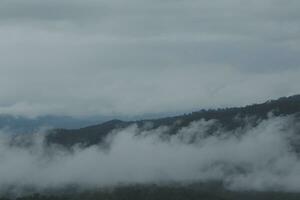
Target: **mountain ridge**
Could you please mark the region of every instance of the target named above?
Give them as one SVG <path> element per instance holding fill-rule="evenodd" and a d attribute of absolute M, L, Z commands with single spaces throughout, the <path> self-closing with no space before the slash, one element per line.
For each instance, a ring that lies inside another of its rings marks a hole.
<path fill-rule="evenodd" d="M 226 130 L 232 130 L 236 128 L 245 126 L 244 121 L 238 119 L 240 118 L 251 117 L 256 119 L 252 121 L 255 124 L 259 120 L 268 118 L 270 113 L 275 116 L 296 115 L 298 116 L 300 112 L 300 94 L 287 97 L 282 97 L 276 100 L 270 100 L 260 104 L 254 104 L 242 107 L 222 108 L 205 110 L 201 110 L 187 114 L 169 117 L 154 119 L 148 119 L 132 121 L 124 121 L 116 119 L 108 121 L 103 123 L 77 129 L 57 129 L 51 130 L 47 136 L 47 143 L 59 144 L 65 146 L 72 146 L 76 144 L 82 144 L 86 146 L 94 145 L 102 142 L 105 137 L 113 130 L 127 127 L 131 125 L 136 124 L 139 128 L 144 127 L 146 123 L 151 125 L 150 129 L 154 129 L 163 126 L 171 127 L 168 134 L 175 134 L 180 128 L 188 126 L 191 122 L 201 120 L 217 120 L 220 125 Z"/>

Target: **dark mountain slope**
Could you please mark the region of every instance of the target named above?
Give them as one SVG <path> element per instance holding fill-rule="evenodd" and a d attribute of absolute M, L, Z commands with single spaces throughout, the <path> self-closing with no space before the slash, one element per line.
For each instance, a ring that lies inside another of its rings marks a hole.
<path fill-rule="evenodd" d="M 69 192 L 49 194 L 34 194 L 16 198 L 16 200 L 96 200 L 100 199 L 111 200 L 182 200 L 299 200 L 300 194 L 291 192 L 270 191 L 266 192 L 262 191 L 258 192 L 252 191 L 238 191 L 238 192 L 226 190 L 221 186 L 215 184 L 205 183 L 207 184 L 199 183 L 198 184 L 188 185 L 157 185 L 153 184 L 147 185 L 141 185 L 119 186 L 112 189 L 101 189 L 82 191 Z M 11 200 L 11 198 L 4 198 L 3 196 L 0 200 Z"/>
<path fill-rule="evenodd" d="M 174 134 L 181 128 L 189 125 L 191 122 L 203 119 L 205 120 L 209 120 L 213 119 L 218 121 L 219 125 L 223 127 L 226 130 L 233 130 L 239 127 L 245 126 L 245 122 L 244 118 L 252 118 L 253 125 L 262 119 L 266 119 L 271 112 L 275 116 L 295 115 L 299 117 L 300 109 L 300 95 L 294 95 L 296 96 L 285 97 L 260 104 L 256 104 L 244 107 L 227 108 L 211 110 L 203 110 L 183 115 L 158 119 L 154 119 L 135 121 L 128 121 L 112 120 L 99 125 L 91 126 L 79 129 L 58 129 L 50 131 L 47 137 L 47 142 L 53 144 L 60 144 L 66 146 L 71 146 L 79 143 L 87 146 L 100 143 L 112 130 L 119 128 L 124 128 L 135 123 L 140 127 L 145 127 L 145 124 L 150 124 L 150 128 L 156 128 L 162 126 L 169 126 L 170 128 L 169 134 Z M 150 129 L 148 125 L 146 129 Z"/>

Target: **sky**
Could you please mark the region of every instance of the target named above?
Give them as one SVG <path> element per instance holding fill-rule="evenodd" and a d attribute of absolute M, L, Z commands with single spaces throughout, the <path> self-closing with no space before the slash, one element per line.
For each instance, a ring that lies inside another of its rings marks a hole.
<path fill-rule="evenodd" d="M 241 106 L 300 93 L 299 79 L 300 75 L 300 0 L 254 0 L 250 1 L 232 0 L 219 1 L 215 0 L 154 0 L 150 1 L 140 0 L 50 0 L 41 1 L 37 0 L 1 0 L 0 8 L 0 113 L 25 116 L 56 115 L 84 116 L 103 115 L 128 116 L 163 113 L 184 112 L 208 108 Z"/>

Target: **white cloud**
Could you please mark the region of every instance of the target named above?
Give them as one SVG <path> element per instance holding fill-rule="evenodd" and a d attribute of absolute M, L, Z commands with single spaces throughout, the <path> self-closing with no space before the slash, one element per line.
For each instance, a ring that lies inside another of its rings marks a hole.
<path fill-rule="evenodd" d="M 176 182 L 190 183 L 196 181 L 207 181 L 216 180 L 223 181 L 227 188 L 234 190 L 259 190 L 300 191 L 299 180 L 300 161 L 290 141 L 297 140 L 295 121 L 290 117 L 276 117 L 263 121 L 256 127 L 248 126 L 248 128 L 234 133 L 224 132 L 220 128 L 216 134 L 208 136 L 202 133 L 210 127 L 215 125 L 214 121 L 204 121 L 194 122 L 189 126 L 182 129 L 179 133 L 168 138 L 162 136 L 167 127 L 163 127 L 153 130 L 141 130 L 134 126 L 114 131 L 114 135 L 107 142 L 111 145 L 108 151 L 96 146 L 81 148 L 76 147 L 72 153 L 56 147 L 45 147 L 42 142 L 40 133 L 32 147 L 19 147 L 9 145 L 9 135 L 2 135 L 0 146 L 0 185 L 3 191 L 10 185 L 20 189 L 25 186 L 32 186 L 38 189 L 53 188 L 59 188 L 70 184 L 74 184 L 84 187 L 115 186 L 116 184 Z M 19 141 L 25 141 L 23 136 Z"/>

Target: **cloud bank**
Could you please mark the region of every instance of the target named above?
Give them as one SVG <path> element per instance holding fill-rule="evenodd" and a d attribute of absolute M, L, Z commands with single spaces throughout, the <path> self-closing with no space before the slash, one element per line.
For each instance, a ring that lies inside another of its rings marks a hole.
<path fill-rule="evenodd" d="M 300 137 L 296 134 L 299 129 L 299 124 L 290 117 L 273 117 L 260 122 L 257 127 L 250 126 L 230 132 L 224 132 L 221 127 L 211 135 L 204 134 L 210 127 L 216 125 L 214 121 L 200 121 L 191 123 L 188 127 L 182 128 L 177 135 L 169 136 L 164 134 L 168 127 L 162 127 L 152 130 L 140 129 L 135 126 L 113 131 L 107 139 L 108 149 L 101 146 L 93 146 L 85 148 L 75 147 L 71 152 L 65 150 L 61 147 L 44 145 L 42 133 L 28 140 L 35 142 L 30 145 L 12 145 L 10 136 L 6 134 L 1 134 L 0 147 L 0 187 L 3 193 L 10 188 L 15 188 L 17 192 L 27 187 L 41 191 L 51 188 L 59 189 L 69 185 L 76 185 L 83 188 L 91 188 L 113 186 L 120 184 L 151 183 L 169 183 L 176 182 L 187 183 L 217 181 L 223 182 L 225 187 L 232 190 L 279 191 L 300 191 L 300 159 L 295 147 L 299 146 Z M 24 135 L 19 141 L 24 144 Z"/>
<path fill-rule="evenodd" d="M 77 116 L 96 115 L 133 115 L 189 111 L 194 109 L 244 105 L 263 101 L 273 98 L 295 94 L 300 92 L 298 76 L 300 75 L 299 44 L 300 27 L 299 1 L 292 0 L 287 3 L 275 0 L 256 0 L 249 2 L 242 2 L 238 0 L 214 1 L 209 0 L 164 1 L 129 0 L 125 1 L 117 0 L 108 1 L 100 0 L 75 1 L 65 0 L 47 0 L 42 3 L 37 0 L 5 0 L 0 2 L 0 90 L 1 94 L 0 113 L 7 113 L 16 115 L 35 116 L 47 114 L 57 114 Z"/>

